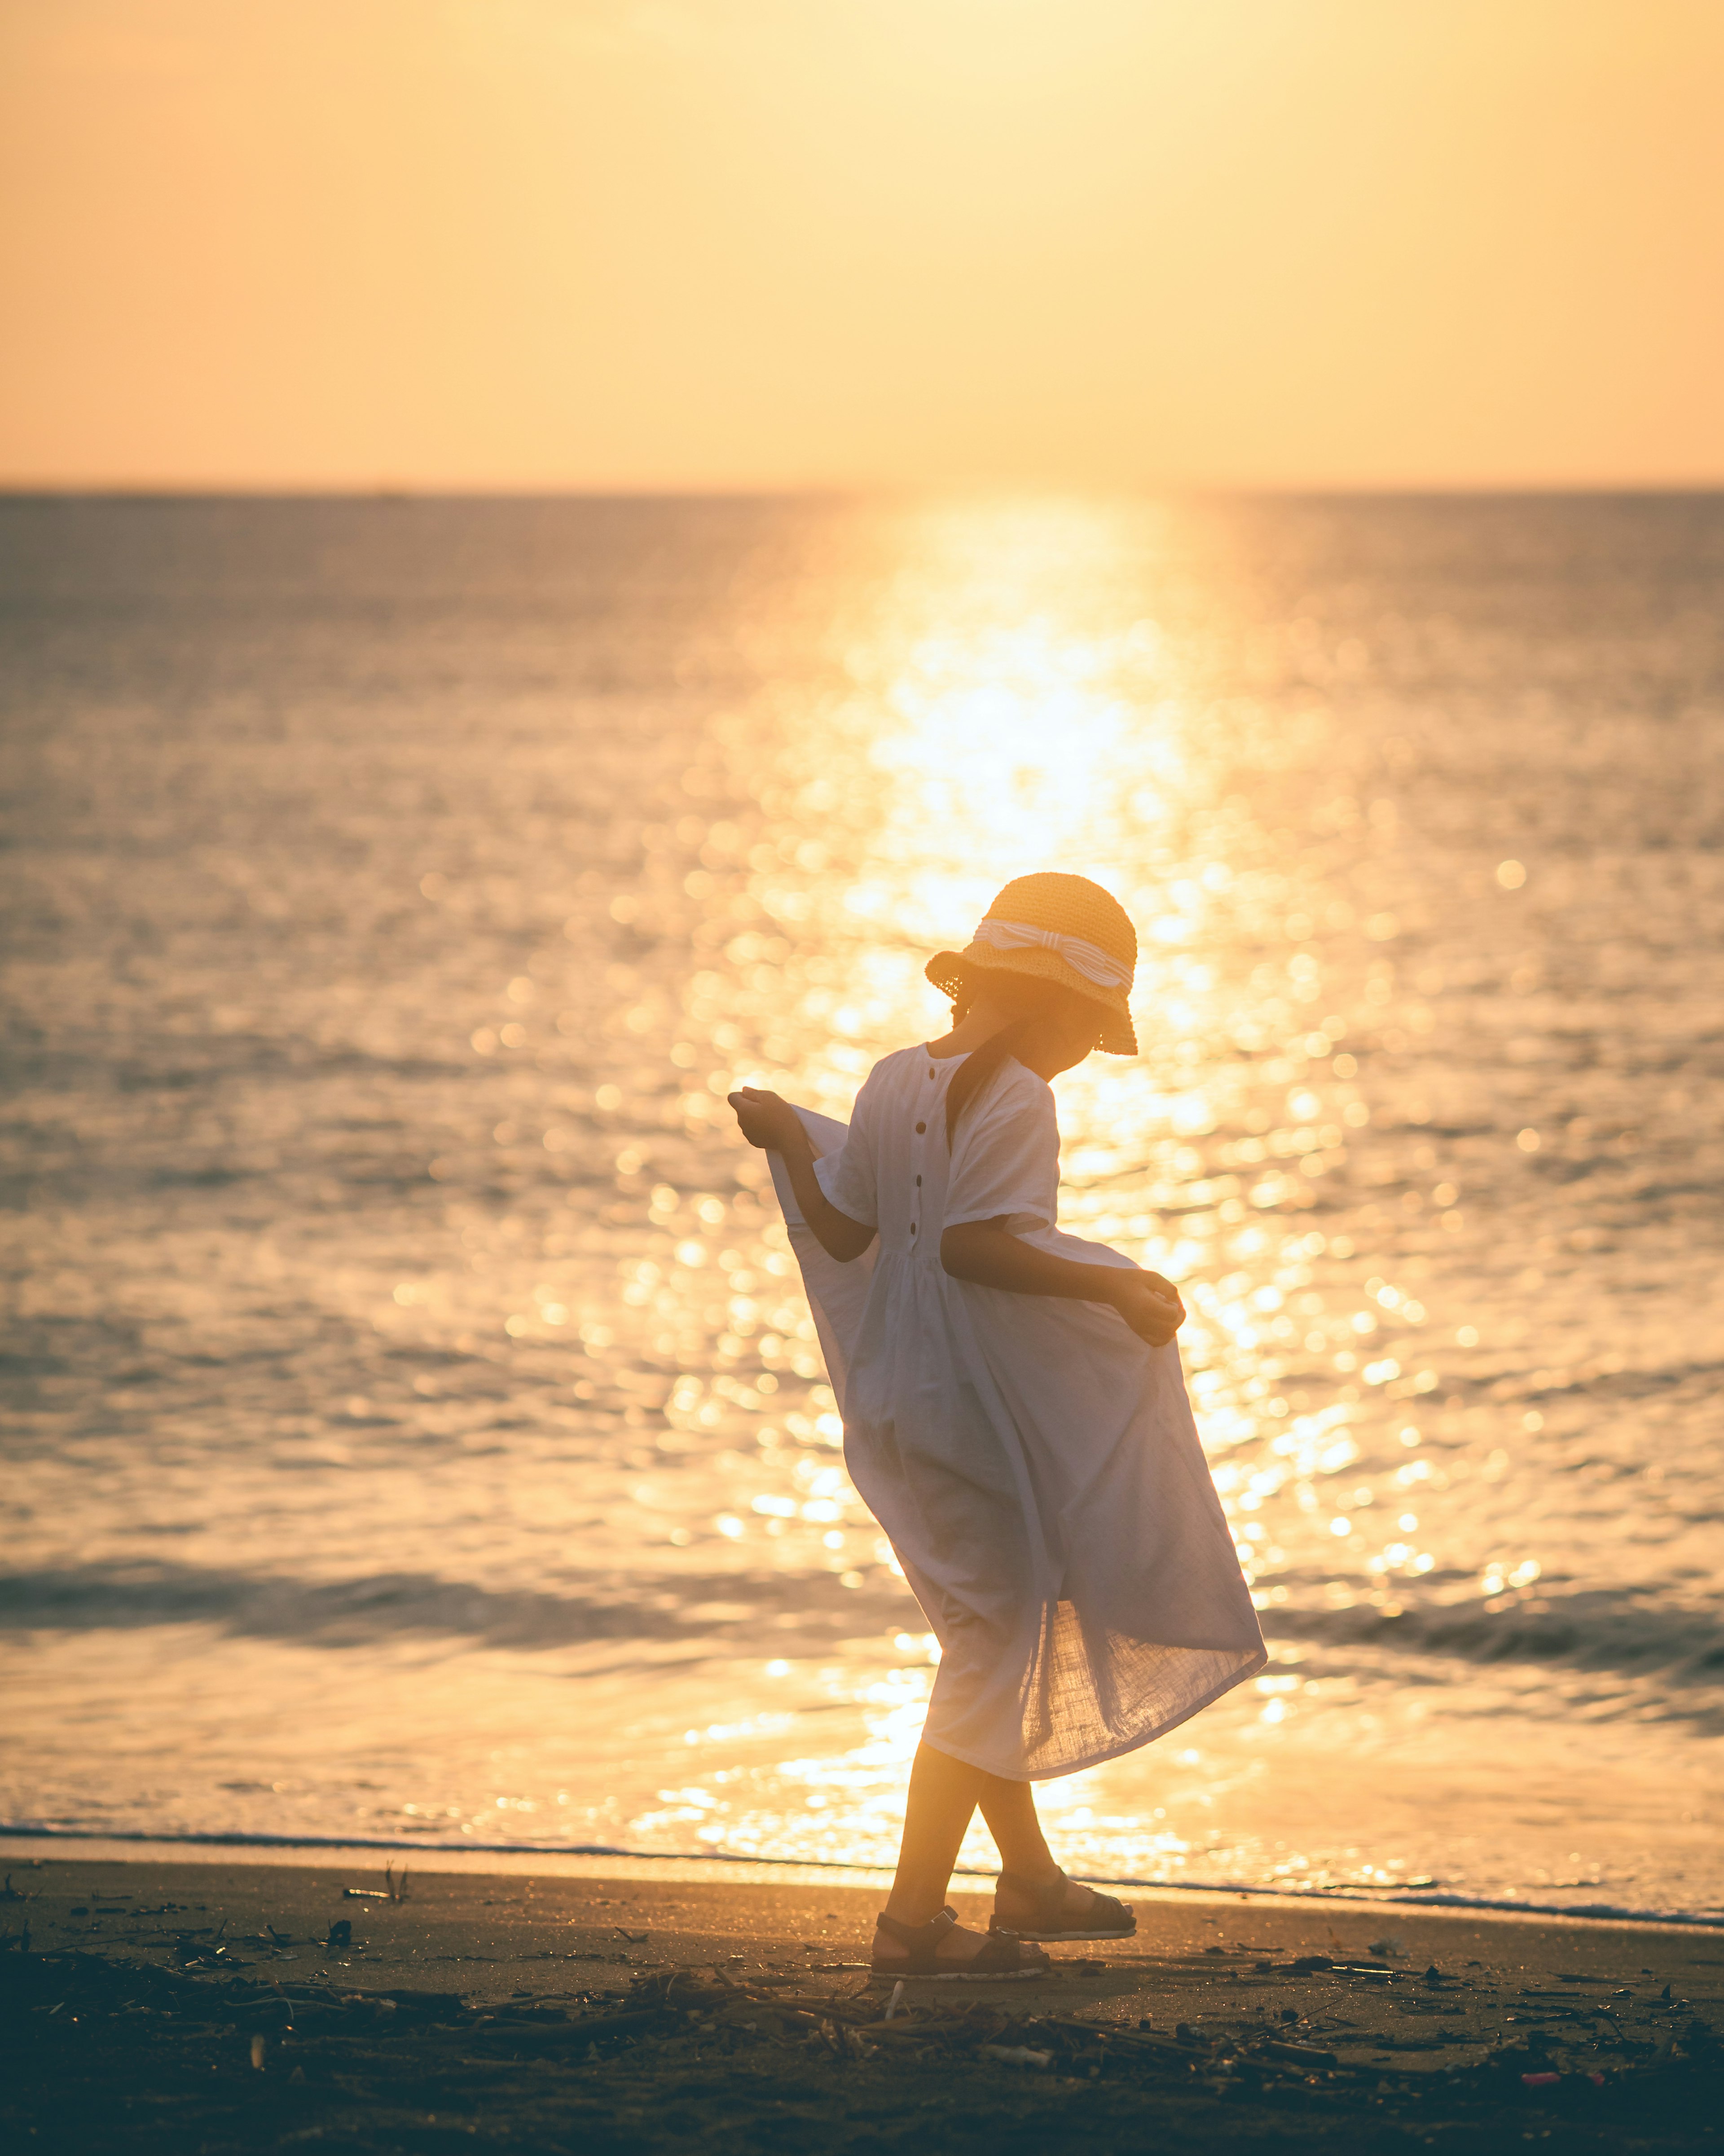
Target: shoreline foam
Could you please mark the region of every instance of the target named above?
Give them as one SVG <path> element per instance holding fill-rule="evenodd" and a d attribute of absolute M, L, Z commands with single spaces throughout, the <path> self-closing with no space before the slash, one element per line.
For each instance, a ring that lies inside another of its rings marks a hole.
<path fill-rule="evenodd" d="M 173 1836 L 0 1825 L 0 1860 L 29 1861 L 46 1845 L 78 1847 L 91 1861 L 110 1846 L 121 1862 L 215 1861 L 226 1851 L 248 1851 L 259 1863 L 310 1866 L 338 1860 L 347 1851 L 412 1856 L 421 1871 L 483 1875 L 490 1857 L 514 1860 L 499 1869 L 518 1874 L 527 1859 L 562 1876 L 588 1876 L 589 1867 L 601 1863 L 610 1878 L 772 1881 L 884 1885 L 891 1878 L 888 1868 L 793 1858 L 776 1859 L 721 1851 L 655 1852 L 613 1846 L 490 1841 L 481 1845 L 426 1843 L 406 1838 L 280 1836 L 211 1833 Z M 1501 1897 L 1470 1897 L 1439 1888 L 1402 1891 L 1346 1885 L 1333 1887 L 1273 1888 L 1222 1880 L 1159 1881 L 1079 1870 L 1070 1875 L 1094 1884 L 1149 1896 L 1251 1902 L 1274 1907 L 1382 1908 L 1699 1931 L 1724 1930 L 1724 1912 L 1645 1909 L 1606 1902 L 1560 1904 Z M 991 1871 L 959 1866 L 953 1881 L 988 1881 Z"/>

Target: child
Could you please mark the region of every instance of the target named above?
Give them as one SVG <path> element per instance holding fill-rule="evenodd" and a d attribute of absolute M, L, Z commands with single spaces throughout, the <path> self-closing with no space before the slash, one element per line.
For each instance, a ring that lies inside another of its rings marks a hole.
<path fill-rule="evenodd" d="M 1161 1736 L 1265 1666 L 1262 1637 L 1195 1431 L 1172 1337 L 1186 1314 L 1172 1285 L 1111 1250 L 1055 1228 L 1059 1135 L 1049 1081 L 1095 1050 L 1137 1053 L 1127 1003 L 1137 947 L 1130 919 L 1111 895 L 1082 876 L 1039 873 L 1008 883 L 962 952 L 940 952 L 926 972 L 954 1003 L 947 1034 L 882 1058 L 861 1087 L 848 1131 L 754 1088 L 729 1096 L 749 1142 L 769 1149 L 844 1419 L 846 1460 L 855 1486 L 889 1536 L 942 1651 L 912 1772 L 898 1871 L 874 1939 L 873 1966 L 898 1975 L 995 1979 L 1046 1971 L 1038 1943 L 1126 1937 L 1136 1921 L 1121 1902 L 1065 1879 L 1041 1835 L 1030 1784 L 1095 1765 Z M 944 1900 L 961 1843 L 978 1804 L 1003 1859 L 988 1935 L 961 1927 Z"/>

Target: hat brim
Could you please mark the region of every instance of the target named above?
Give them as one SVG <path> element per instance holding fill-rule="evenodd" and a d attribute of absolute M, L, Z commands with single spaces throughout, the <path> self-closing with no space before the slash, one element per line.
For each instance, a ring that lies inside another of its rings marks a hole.
<path fill-rule="evenodd" d="M 1003 972 L 1055 982 L 1086 997 L 1097 1009 L 1099 1022 L 1095 1047 L 1104 1053 L 1133 1056 L 1140 1051 L 1125 992 L 1100 988 L 1057 953 L 1040 947 L 1005 952 L 989 945 L 973 943 L 961 952 L 942 950 L 929 961 L 924 971 L 928 980 L 948 996 L 957 996 L 977 971 Z"/>

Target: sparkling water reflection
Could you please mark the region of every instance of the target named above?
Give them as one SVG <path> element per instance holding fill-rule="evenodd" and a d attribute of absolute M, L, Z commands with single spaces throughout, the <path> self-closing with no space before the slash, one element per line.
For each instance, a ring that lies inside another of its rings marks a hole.
<path fill-rule="evenodd" d="M 1142 929 L 1138 1061 L 1097 1059 L 1060 1083 L 1067 1225 L 1116 1242 L 1184 1284 L 1193 1395 L 1275 1656 L 1270 1672 L 1186 1732 L 1046 1793 L 1065 1858 L 1116 1876 L 1373 1887 L 1429 1876 L 1456 1892 L 1696 1909 L 1724 1902 L 1717 1857 L 1719 1220 L 1721 701 L 1716 501 L 1183 505 L 5 505 L 8 733 L 16 1428 L 7 1498 L 15 1723 L 3 1797 L 8 1816 L 84 1826 L 557 1841 L 873 1862 L 889 1856 L 931 1642 L 840 1467 L 838 1421 L 760 1163 L 729 1136 L 722 1094 L 742 1078 L 842 1114 L 872 1057 L 938 1023 L 921 966 L 1024 868 L 1077 868 L 1116 889 Z"/>

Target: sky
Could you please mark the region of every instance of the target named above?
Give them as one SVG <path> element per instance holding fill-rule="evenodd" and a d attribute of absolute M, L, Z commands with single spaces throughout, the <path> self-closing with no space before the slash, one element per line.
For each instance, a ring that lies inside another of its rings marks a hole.
<path fill-rule="evenodd" d="M 0 0 L 0 484 L 14 486 L 687 490 L 1027 485 L 1058 488 L 1687 485 L 1724 483 L 1724 3 L 1687 0 Z"/>

